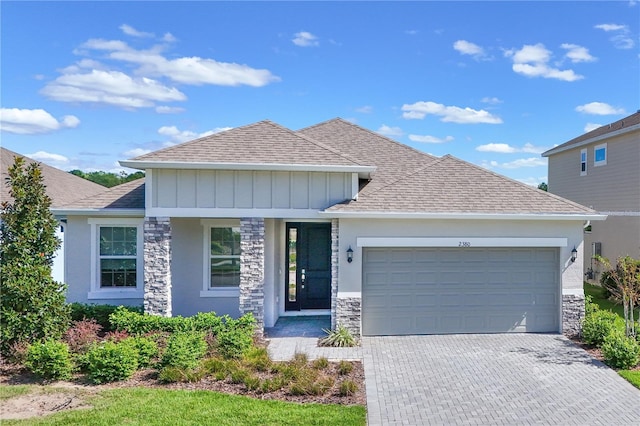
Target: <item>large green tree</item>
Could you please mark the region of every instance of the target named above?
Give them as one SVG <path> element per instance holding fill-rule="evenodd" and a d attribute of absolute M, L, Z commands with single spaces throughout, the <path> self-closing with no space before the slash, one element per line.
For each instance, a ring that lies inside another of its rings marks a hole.
<path fill-rule="evenodd" d="M 55 234 L 57 222 L 50 211 L 51 200 L 47 195 L 41 170 L 36 162 L 25 166 L 24 158 L 16 157 L 14 164 L 9 168 L 7 181 L 13 201 L 4 200 L 1 207 L 0 220 L 0 299 L 1 303 L 0 332 L 1 339 L 0 350 L 5 354 L 9 353 L 13 344 L 17 342 L 32 342 L 47 338 L 59 338 L 68 327 L 70 319 L 69 305 L 65 301 L 65 286 L 54 281 L 51 274 L 52 265 L 55 252 L 60 246 L 60 241 Z"/>
<path fill-rule="evenodd" d="M 71 170 L 69 173 L 109 188 L 117 185 L 135 180 L 144 177 L 144 172 L 141 171 L 129 174 L 123 171 L 118 174 L 117 173 L 101 171 L 85 172 L 78 170 Z"/>

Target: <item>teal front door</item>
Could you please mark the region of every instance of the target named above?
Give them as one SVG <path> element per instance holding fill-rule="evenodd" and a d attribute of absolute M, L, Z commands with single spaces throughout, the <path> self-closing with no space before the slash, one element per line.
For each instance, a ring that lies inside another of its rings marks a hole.
<path fill-rule="evenodd" d="M 330 309 L 331 303 L 331 223 L 308 223 L 300 222 L 298 223 L 288 223 L 286 228 L 287 236 L 287 274 L 285 280 L 286 288 L 285 311 L 297 311 L 309 309 Z"/>

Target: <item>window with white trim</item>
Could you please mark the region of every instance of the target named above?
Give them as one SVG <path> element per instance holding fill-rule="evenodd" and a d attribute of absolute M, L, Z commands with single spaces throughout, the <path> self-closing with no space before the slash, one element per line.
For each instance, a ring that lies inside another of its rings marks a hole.
<path fill-rule="evenodd" d="M 112 298 L 137 298 L 143 296 L 143 250 L 142 219 L 129 218 L 89 219 L 91 227 L 92 275 L 89 299 Z"/>
<path fill-rule="evenodd" d="M 583 176 L 587 175 L 587 149 L 582 149 L 580 153 L 580 162 L 581 166 L 580 171 L 580 175 Z"/>
<path fill-rule="evenodd" d="M 210 227 L 210 233 L 209 256 L 210 260 L 209 265 L 209 288 L 213 289 L 218 288 L 230 288 L 239 287 L 240 281 L 240 227 Z"/>
<path fill-rule="evenodd" d="M 607 145 L 605 142 L 604 144 L 598 145 L 594 147 L 594 166 L 602 166 L 607 164 Z"/>

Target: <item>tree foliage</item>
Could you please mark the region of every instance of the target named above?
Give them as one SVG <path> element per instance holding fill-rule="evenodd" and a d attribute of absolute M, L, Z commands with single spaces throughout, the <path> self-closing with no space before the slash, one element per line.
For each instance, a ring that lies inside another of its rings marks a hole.
<path fill-rule="evenodd" d="M 39 166 L 36 162 L 25 166 L 23 158 L 17 156 L 14 163 L 9 169 L 7 182 L 13 202 L 3 201 L 0 217 L 0 274 L 1 286 L 0 351 L 6 354 L 13 344 L 19 342 L 33 342 L 45 339 L 55 339 L 60 338 L 69 325 L 70 311 L 65 301 L 65 287 L 52 279 L 51 272 L 54 255 L 61 243 L 55 234 L 57 222 L 49 209 L 51 201 L 47 194 Z"/>
<path fill-rule="evenodd" d="M 634 309 L 640 302 L 640 260 L 633 259 L 629 256 L 624 256 L 617 259 L 615 267 L 613 267 L 608 259 L 601 256 L 596 256 L 596 260 L 609 269 L 602 276 L 601 283 L 610 293 L 614 299 L 622 303 L 624 312 L 626 336 L 635 337 L 636 335 L 634 313 Z"/>
<path fill-rule="evenodd" d="M 548 186 L 546 182 L 543 182 L 539 184 L 537 188 L 544 191 L 548 191 Z"/>
<path fill-rule="evenodd" d="M 140 171 L 130 174 L 123 171 L 118 174 L 116 173 L 100 171 L 88 172 L 84 172 L 80 170 L 71 170 L 69 173 L 109 188 L 117 185 L 135 180 L 144 177 L 144 172 Z"/>

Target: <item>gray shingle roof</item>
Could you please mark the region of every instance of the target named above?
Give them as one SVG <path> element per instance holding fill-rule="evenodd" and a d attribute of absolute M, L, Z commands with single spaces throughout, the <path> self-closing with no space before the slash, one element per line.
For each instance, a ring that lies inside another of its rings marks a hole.
<path fill-rule="evenodd" d="M 95 195 L 107 189 L 95 183 L 39 162 L 5 148 L 0 148 L 1 177 L 2 181 L 0 185 L 0 201 L 13 201 L 9 193 L 9 187 L 6 183 L 8 178 L 8 170 L 14 163 L 15 156 L 23 157 L 26 165 L 35 162 L 39 163 L 47 193 L 51 199 L 52 207 L 60 207 L 77 199 Z"/>
<path fill-rule="evenodd" d="M 343 166 L 351 166 L 366 165 L 357 162 L 335 149 L 296 133 L 270 121 L 266 120 L 260 122 L 218 133 L 140 156 L 132 159 L 138 161 L 236 163 L 272 164 L 330 165 Z"/>
<path fill-rule="evenodd" d="M 107 189 L 96 195 L 71 202 L 61 206 L 66 209 L 103 209 L 107 208 L 116 209 L 145 209 L 145 182 L 144 177 L 136 180 L 118 185 Z"/>
<path fill-rule="evenodd" d="M 431 161 L 421 168 L 373 191 L 361 193 L 358 200 L 332 206 L 326 210 L 330 212 L 431 213 L 471 213 L 494 214 L 595 214 L 593 210 L 573 202 L 510 179 L 466 162 L 449 155 Z"/>
<path fill-rule="evenodd" d="M 601 137 L 611 133 L 626 129 L 632 126 L 640 124 L 640 111 L 609 124 L 597 128 L 593 130 L 568 141 L 545 152 L 541 155 L 546 156 L 569 149 L 591 139 Z"/>

